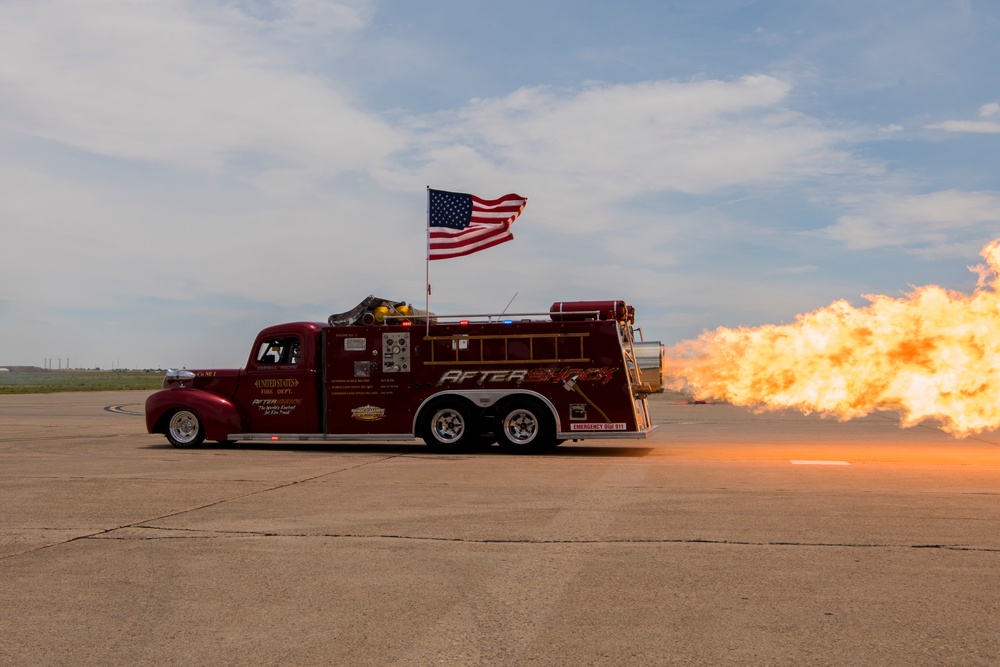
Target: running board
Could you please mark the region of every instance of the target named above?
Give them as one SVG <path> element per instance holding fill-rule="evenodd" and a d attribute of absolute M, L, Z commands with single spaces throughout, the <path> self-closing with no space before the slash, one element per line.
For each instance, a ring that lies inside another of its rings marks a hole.
<path fill-rule="evenodd" d="M 281 442 L 310 441 L 338 441 L 345 442 L 368 441 L 411 441 L 418 440 L 411 434 L 303 434 L 285 433 L 277 434 L 244 433 L 227 435 L 227 440 L 240 441 L 258 441 Z"/>
<path fill-rule="evenodd" d="M 227 434 L 227 440 L 236 441 L 297 442 L 343 442 L 372 441 L 383 442 L 390 441 L 395 442 L 420 440 L 411 434 L 300 434 L 292 433 L 272 434 L 250 433 Z M 658 429 L 658 425 L 643 431 L 574 431 L 557 433 L 557 438 L 561 440 L 578 440 L 594 438 L 601 439 L 645 439 L 653 432 Z"/>

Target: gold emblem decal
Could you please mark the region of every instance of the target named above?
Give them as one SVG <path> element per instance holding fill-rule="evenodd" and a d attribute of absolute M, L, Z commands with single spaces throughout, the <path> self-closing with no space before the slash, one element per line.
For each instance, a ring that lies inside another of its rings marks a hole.
<path fill-rule="evenodd" d="M 373 421 L 377 421 L 383 419 L 385 415 L 385 409 L 383 408 L 370 405 L 365 405 L 351 410 L 351 417 L 360 421 L 364 421 L 368 422 Z"/>

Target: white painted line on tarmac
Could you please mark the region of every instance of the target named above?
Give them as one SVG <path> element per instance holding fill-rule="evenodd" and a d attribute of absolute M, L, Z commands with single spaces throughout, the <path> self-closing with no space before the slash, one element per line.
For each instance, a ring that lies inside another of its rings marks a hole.
<path fill-rule="evenodd" d="M 850 466 L 851 464 L 846 461 L 824 460 L 791 460 L 790 463 L 794 465 L 822 465 L 845 466 Z"/>

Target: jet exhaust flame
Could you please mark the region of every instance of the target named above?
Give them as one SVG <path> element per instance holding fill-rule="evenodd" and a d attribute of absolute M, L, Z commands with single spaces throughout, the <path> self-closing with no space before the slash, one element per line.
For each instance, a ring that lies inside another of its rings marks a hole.
<path fill-rule="evenodd" d="M 900 411 L 903 426 L 912 426 L 928 418 L 940 420 L 943 429 L 954 436 L 963 437 L 1000 427 L 1000 238 L 986 245 L 980 253 L 987 263 L 969 268 L 979 275 L 978 287 L 970 295 L 933 285 L 918 287 L 901 298 L 866 294 L 869 305 L 858 309 L 842 299 L 814 312 L 797 316 L 793 324 L 731 329 L 722 327 L 669 348 L 665 355 L 666 372 L 672 377 L 671 388 L 692 393 L 696 399 L 717 399 L 760 409 L 796 408 L 806 413 L 817 412 L 847 420 L 887 408 Z"/>

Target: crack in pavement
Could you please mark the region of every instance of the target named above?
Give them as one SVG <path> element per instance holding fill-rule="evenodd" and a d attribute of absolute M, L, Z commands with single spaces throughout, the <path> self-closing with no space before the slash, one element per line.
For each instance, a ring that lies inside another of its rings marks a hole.
<path fill-rule="evenodd" d="M 697 538 L 544 539 L 468 538 L 464 537 L 418 536 L 395 534 L 330 533 L 300 533 L 269 531 L 237 530 L 218 530 L 168 527 L 144 524 L 133 524 L 130 528 L 190 534 L 177 536 L 121 537 L 103 537 L 114 531 L 82 537 L 77 539 L 93 538 L 126 540 L 135 539 L 145 540 L 166 539 L 215 539 L 223 537 L 269 537 L 403 540 L 423 542 L 444 542 L 478 544 L 546 545 L 573 544 L 589 545 L 594 544 L 694 544 L 752 546 L 845 548 L 869 549 L 873 548 L 894 549 L 930 549 L 1000 553 L 1000 548 L 980 547 L 952 544 L 916 544 L 856 543 L 737 540 Z"/>
<path fill-rule="evenodd" d="M 300 479 L 295 480 L 255 491 L 241 494 L 155 517 L 133 522 L 119 526 L 100 530 L 19 552 L 0 556 L 0 561 L 41 551 L 71 543 L 76 541 L 103 537 L 118 531 L 130 528 L 139 528 L 148 523 L 178 516 L 235 501 L 313 481 L 323 478 L 396 458 L 401 455 L 393 455 L 369 461 Z"/>

